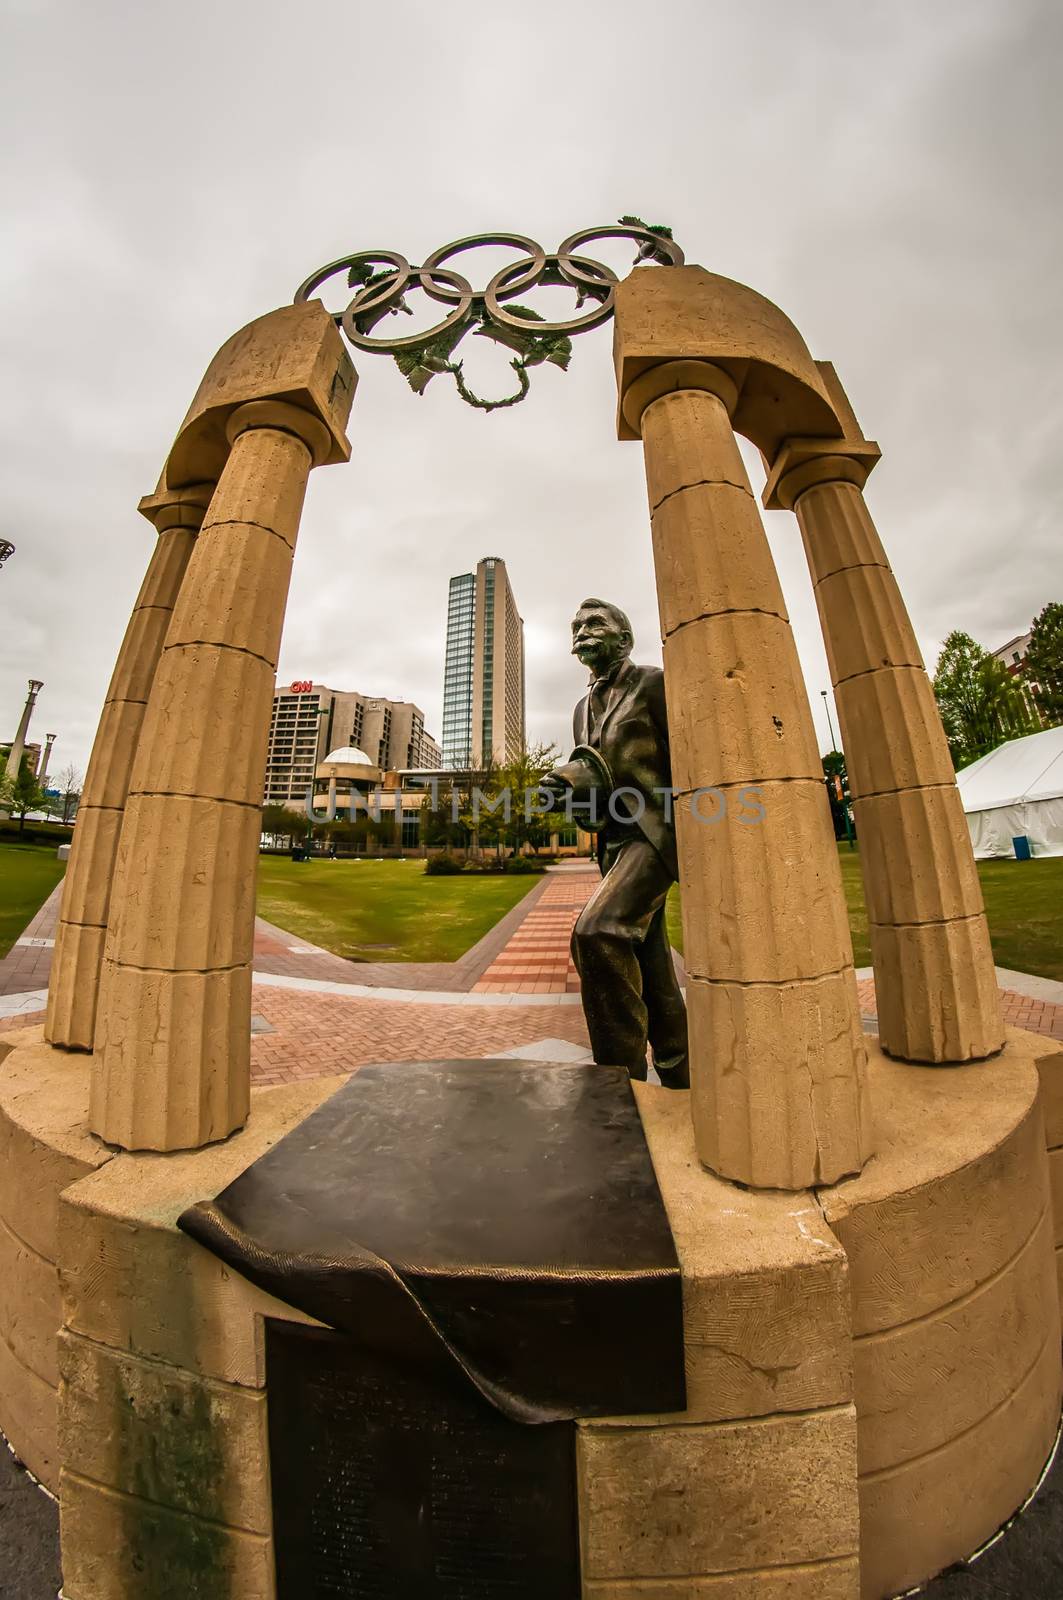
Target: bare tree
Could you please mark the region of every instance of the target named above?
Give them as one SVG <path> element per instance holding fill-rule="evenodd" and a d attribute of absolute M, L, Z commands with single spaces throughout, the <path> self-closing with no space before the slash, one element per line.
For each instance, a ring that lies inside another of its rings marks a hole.
<path fill-rule="evenodd" d="M 84 782 L 84 775 L 71 763 L 60 773 L 56 781 L 61 801 L 61 821 L 67 824 L 76 810 Z"/>

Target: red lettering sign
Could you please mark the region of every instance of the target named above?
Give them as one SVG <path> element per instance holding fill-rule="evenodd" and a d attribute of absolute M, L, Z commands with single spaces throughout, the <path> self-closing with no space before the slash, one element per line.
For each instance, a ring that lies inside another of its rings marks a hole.
<path fill-rule="evenodd" d="M 298 694 L 311 692 L 313 687 L 312 680 L 296 680 L 291 683 L 290 688 L 290 692 L 294 694 Z"/>

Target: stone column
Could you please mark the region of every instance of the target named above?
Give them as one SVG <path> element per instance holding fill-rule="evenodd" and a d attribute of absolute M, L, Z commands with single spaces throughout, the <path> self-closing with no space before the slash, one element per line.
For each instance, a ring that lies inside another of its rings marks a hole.
<path fill-rule="evenodd" d="M 46 742 L 37 773 L 38 783 L 43 790 L 48 770 L 53 747 L 58 735 L 49 732 L 46 736 Z"/>
<path fill-rule="evenodd" d="M 93 1047 L 100 973 L 118 845 L 133 759 L 163 644 L 199 528 L 214 486 L 208 483 L 145 497 L 138 508 L 158 529 L 157 541 L 119 652 L 96 735 L 78 811 L 64 886 L 50 979 L 45 1038 L 64 1049 L 90 1051 Z"/>
<path fill-rule="evenodd" d="M 17 779 L 23 758 L 29 725 L 39 692 L 44 683 L 39 680 L 29 680 L 27 700 L 13 741 L 6 760 L 6 775 L 13 780 Z M 0 819 L 7 819 L 11 813 L 6 809 L 0 809 Z"/>
<path fill-rule="evenodd" d="M 622 418 L 643 440 L 662 631 L 683 906 L 693 1116 L 699 1159 L 722 1176 L 760 1187 L 798 1189 L 859 1171 L 872 1150 L 863 1043 L 846 912 L 820 763 L 798 658 L 772 557 L 730 422 L 738 389 L 726 372 L 707 361 L 680 360 L 653 366 L 624 388 Z"/>
<path fill-rule="evenodd" d="M 1004 1034 L 997 983 L 978 876 L 951 759 L 934 696 L 903 599 L 864 500 L 862 487 L 878 453 L 873 447 L 791 439 L 776 456 L 764 503 L 796 512 L 813 581 L 841 725 L 867 899 L 881 1043 L 886 1052 L 912 1062 L 955 1063 L 984 1058 L 1003 1047 Z"/>
<path fill-rule="evenodd" d="M 308 411 L 280 400 L 243 404 L 229 416 L 226 431 L 231 448 L 188 567 L 150 697 L 134 765 L 119 852 L 104 968 L 89 1123 L 103 1139 L 127 1148 L 170 1150 L 201 1145 L 225 1137 L 246 1120 L 250 1089 L 250 997 L 256 875 L 264 771 L 277 656 L 302 503 L 310 469 L 329 458 L 333 440 L 325 425 Z"/>

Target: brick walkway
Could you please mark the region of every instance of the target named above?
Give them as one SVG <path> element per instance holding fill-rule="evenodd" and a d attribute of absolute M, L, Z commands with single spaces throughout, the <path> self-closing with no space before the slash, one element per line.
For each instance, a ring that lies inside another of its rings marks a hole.
<path fill-rule="evenodd" d="M 570 953 L 571 932 L 575 922 L 600 879 L 597 869 L 570 870 L 563 875 L 550 875 L 540 897 L 472 988 L 474 993 L 579 993 L 580 984 Z"/>
<path fill-rule="evenodd" d="M 256 924 L 251 1055 L 254 1082 L 268 1084 L 352 1070 L 370 1061 L 489 1056 L 552 1039 L 583 1047 L 588 1041 L 568 949 L 572 926 L 598 880 L 595 869 L 573 867 L 549 874 L 460 961 L 452 964 L 350 963 L 261 920 Z M 40 1024 L 59 900 L 57 888 L 0 966 L 0 991 L 19 1012 L 0 1017 L 0 1031 Z M 1001 990 L 1006 1023 L 1063 1041 L 1063 993 L 1057 984 L 1008 972 Z M 858 990 L 866 1025 L 875 1026 L 875 988 L 868 969 L 862 970 Z"/>
<path fill-rule="evenodd" d="M 47 987 L 62 886 L 61 882 L 52 892 L 8 953 L 0 962 L 0 995 L 23 993 Z"/>

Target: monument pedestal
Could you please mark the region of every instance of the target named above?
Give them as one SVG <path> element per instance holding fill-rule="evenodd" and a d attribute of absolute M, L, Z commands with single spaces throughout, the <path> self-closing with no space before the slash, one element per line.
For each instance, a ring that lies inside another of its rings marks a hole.
<path fill-rule="evenodd" d="M 871 1049 L 871 1082 L 880 1146 L 860 1177 L 805 1194 L 744 1191 L 709 1174 L 697 1162 L 686 1095 L 637 1085 L 636 1098 L 681 1265 L 687 1393 L 685 1412 L 578 1419 L 576 1426 L 579 1537 L 583 1595 L 606 1600 L 882 1600 L 975 1550 L 1026 1499 L 1052 1446 L 1060 1411 L 1060 1340 L 1049 1172 L 1036 1067 L 1041 1066 L 1051 1146 L 1063 1146 L 1063 1052 L 1043 1039 L 1011 1031 L 1005 1051 L 993 1061 L 944 1071 L 901 1065 Z M 182 1155 L 117 1155 L 86 1133 L 89 1060 L 60 1054 L 29 1029 L 12 1034 L 0 1071 L 0 1230 L 6 1293 L 0 1335 L 0 1424 L 22 1456 L 62 1497 L 64 1585 L 67 1600 L 131 1600 L 151 1572 L 159 1600 L 196 1593 L 208 1571 L 222 1594 L 265 1600 L 274 1595 L 264 1322 L 311 1320 L 255 1287 L 176 1228 L 189 1204 L 222 1190 L 340 1086 L 337 1078 L 255 1091 L 248 1127 L 222 1144 Z M 59 1320 L 59 1444 L 49 1440 L 56 1400 L 43 1367 Z M 652 1332 L 631 1359 L 654 1361 Z"/>

